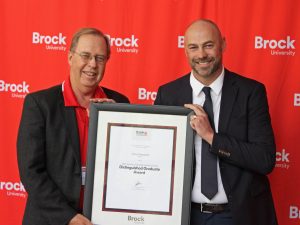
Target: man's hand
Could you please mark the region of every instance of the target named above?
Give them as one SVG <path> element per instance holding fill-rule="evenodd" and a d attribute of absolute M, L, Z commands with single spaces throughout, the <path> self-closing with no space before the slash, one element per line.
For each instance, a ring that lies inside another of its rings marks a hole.
<path fill-rule="evenodd" d="M 197 132 L 197 134 L 211 145 L 213 140 L 214 132 L 210 124 L 209 119 L 207 114 L 201 106 L 194 104 L 185 104 L 184 106 L 187 108 L 192 109 L 195 113 L 196 114 L 191 116 L 190 124 L 193 129 Z"/>
<path fill-rule="evenodd" d="M 94 98 L 89 100 L 91 101 L 89 102 L 100 103 L 107 102 L 112 103 L 116 103 L 113 99 L 103 98 Z M 88 117 L 90 113 L 89 108 L 86 108 L 88 115 Z"/>
<path fill-rule="evenodd" d="M 93 225 L 87 218 L 80 214 L 76 214 L 71 220 L 68 224 L 69 225 Z"/>
<path fill-rule="evenodd" d="M 101 102 L 99 103 L 105 102 L 116 103 L 113 99 L 103 98 L 94 98 L 89 100 L 92 102 L 97 103 L 98 103 Z"/>

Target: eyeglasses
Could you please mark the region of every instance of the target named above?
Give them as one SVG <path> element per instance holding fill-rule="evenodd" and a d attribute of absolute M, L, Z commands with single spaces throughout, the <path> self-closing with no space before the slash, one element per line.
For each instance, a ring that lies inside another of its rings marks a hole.
<path fill-rule="evenodd" d="M 96 62 L 98 64 L 103 64 L 107 61 L 107 57 L 102 55 L 97 55 L 93 56 L 93 55 L 87 52 L 83 52 L 79 53 L 74 51 L 72 52 L 80 56 L 82 60 L 85 63 L 89 63 L 87 62 L 91 61 L 94 57 Z"/>

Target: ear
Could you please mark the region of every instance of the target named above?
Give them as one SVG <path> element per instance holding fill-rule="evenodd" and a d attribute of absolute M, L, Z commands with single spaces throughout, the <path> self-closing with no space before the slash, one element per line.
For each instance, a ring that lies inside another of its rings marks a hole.
<path fill-rule="evenodd" d="M 68 62 L 71 67 L 73 55 L 74 54 L 70 51 L 69 51 L 68 56 Z"/>
<path fill-rule="evenodd" d="M 184 51 L 187 58 L 188 54 L 186 48 L 187 47 L 184 47 Z"/>
<path fill-rule="evenodd" d="M 226 40 L 224 36 L 222 39 L 222 52 L 224 52 L 226 48 Z"/>

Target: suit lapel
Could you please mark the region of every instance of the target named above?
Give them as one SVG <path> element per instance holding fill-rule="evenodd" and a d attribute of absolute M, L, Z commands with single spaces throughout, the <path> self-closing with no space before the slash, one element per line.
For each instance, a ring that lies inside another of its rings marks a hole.
<path fill-rule="evenodd" d="M 65 107 L 64 111 L 65 113 L 65 117 L 66 121 L 67 129 L 73 149 L 73 152 L 75 156 L 75 158 L 79 165 L 81 164 L 80 159 L 80 152 L 79 145 L 80 147 L 79 139 L 77 123 L 74 107 Z"/>
<path fill-rule="evenodd" d="M 190 84 L 190 73 L 186 75 L 185 75 L 182 81 L 182 83 L 178 88 L 178 90 L 180 94 L 180 98 L 177 100 L 179 101 L 178 104 L 179 106 L 183 106 L 184 104 L 188 104 L 188 103 L 192 104 L 193 103 L 193 99 L 192 92 L 193 94 L 192 88 Z"/>
<path fill-rule="evenodd" d="M 81 166 L 80 155 L 80 150 L 79 145 L 80 147 L 78 130 L 76 115 L 75 112 L 75 109 L 72 107 L 65 107 L 63 97 L 62 92 L 60 92 L 60 105 L 62 116 L 64 119 L 66 126 L 66 133 L 67 131 L 66 138 L 70 141 L 75 159 L 79 166 L 80 164 Z"/>
<path fill-rule="evenodd" d="M 225 70 L 225 74 L 224 79 L 222 90 L 222 96 L 220 109 L 219 122 L 219 126 L 218 131 L 221 132 L 225 132 L 229 121 L 232 110 L 236 97 L 238 93 L 238 88 L 234 85 L 235 81 L 234 77 L 235 75 L 230 72 L 231 71 Z"/>

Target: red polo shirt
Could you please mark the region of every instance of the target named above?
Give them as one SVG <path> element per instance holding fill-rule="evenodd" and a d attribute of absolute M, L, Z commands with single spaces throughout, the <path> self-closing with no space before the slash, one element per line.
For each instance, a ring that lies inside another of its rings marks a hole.
<path fill-rule="evenodd" d="M 72 89 L 70 81 L 70 77 L 63 82 L 62 86 L 64 102 L 65 107 L 74 107 L 75 109 L 79 135 L 80 147 L 81 165 L 82 167 L 86 167 L 87 146 L 88 142 L 88 132 L 89 120 L 88 109 L 82 106 L 80 106 L 78 102 Z M 106 96 L 104 92 L 101 87 L 98 86 L 95 91 L 93 98 L 106 98 Z M 83 188 L 81 189 L 80 200 L 80 207 L 82 210 L 83 202 Z"/>
<path fill-rule="evenodd" d="M 88 133 L 89 117 L 87 109 L 82 106 L 80 106 L 78 102 L 72 89 L 70 81 L 70 77 L 69 76 L 67 80 L 63 82 L 62 86 L 63 90 L 64 103 L 66 107 L 74 107 L 75 109 L 77 121 L 79 137 L 80 141 L 80 148 L 81 162 L 82 166 L 86 166 L 86 157 L 88 138 Z M 93 98 L 106 98 L 106 96 L 104 92 L 101 87 L 98 86 L 93 96 Z"/>

